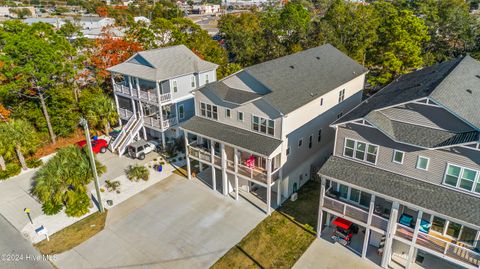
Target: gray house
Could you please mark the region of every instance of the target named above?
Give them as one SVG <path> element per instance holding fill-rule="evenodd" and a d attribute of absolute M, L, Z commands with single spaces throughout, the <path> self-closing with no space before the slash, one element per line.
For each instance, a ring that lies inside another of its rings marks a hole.
<path fill-rule="evenodd" d="M 312 167 L 320 164 L 332 152 L 334 132 L 328 126 L 344 113 L 360 103 L 367 70 L 331 45 L 324 45 L 246 68 L 219 81 L 208 84 L 195 92 L 195 116 L 181 126 L 185 133 L 187 158 L 189 177 L 192 171 L 191 161 L 197 161 L 200 172 L 197 176 L 203 180 L 214 189 L 226 195 L 230 193 L 237 199 L 242 195 L 270 213 L 272 207 L 279 205 L 293 193 L 297 191 L 311 176 Z"/>
<path fill-rule="evenodd" d="M 117 109 L 120 117 L 120 121 L 123 125 L 120 135 L 111 144 L 112 150 L 122 155 L 127 145 L 140 136 L 147 140 L 159 140 L 164 148 L 168 142 L 173 140 L 181 135 L 178 125 L 194 116 L 194 104 L 192 91 L 208 83 L 216 80 L 216 71 L 218 65 L 203 60 L 183 45 L 169 47 L 139 52 L 124 62 L 108 69 L 112 74 L 112 82 Z"/>
<path fill-rule="evenodd" d="M 321 188 L 319 218 L 319 235 L 329 239 L 332 231 L 345 224 L 358 226 L 360 231 L 352 237 L 349 247 L 363 257 L 376 262 L 384 268 L 412 268 L 418 264 L 425 268 L 480 268 L 479 242 L 480 230 L 480 63 L 467 56 L 426 68 L 400 77 L 332 124 L 336 134 L 334 153 L 321 168 L 318 173 L 321 178 Z"/>

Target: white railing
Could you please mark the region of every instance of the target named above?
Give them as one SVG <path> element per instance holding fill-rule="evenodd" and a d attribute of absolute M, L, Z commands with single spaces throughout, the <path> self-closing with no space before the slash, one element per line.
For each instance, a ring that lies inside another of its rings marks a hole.
<path fill-rule="evenodd" d="M 162 102 L 166 102 L 171 100 L 171 94 L 169 93 L 163 93 L 165 94 L 161 94 L 160 97 L 160 101 Z"/>
<path fill-rule="evenodd" d="M 156 94 L 149 91 L 144 91 L 140 90 L 140 99 L 149 101 L 154 102 L 158 102 L 157 96 Z"/>
<path fill-rule="evenodd" d="M 387 231 L 388 223 L 388 219 L 382 217 L 374 214 L 372 215 L 371 224 L 372 226 L 380 229 L 384 231 Z"/>
<path fill-rule="evenodd" d="M 189 145 L 188 148 L 188 152 L 190 156 L 197 158 L 204 161 L 211 162 L 211 154 L 205 150 L 191 145 Z"/>
<path fill-rule="evenodd" d="M 368 212 L 362 209 L 327 196 L 325 196 L 324 199 L 324 207 L 325 207 L 336 212 L 340 213 L 344 216 L 347 216 L 360 221 L 364 223 L 367 223 L 368 217 Z"/>
<path fill-rule="evenodd" d="M 119 110 L 119 114 L 122 119 L 130 119 L 130 118 L 133 114 L 133 112 L 127 109 L 121 108 L 117 109 Z"/>
<path fill-rule="evenodd" d="M 144 116 L 144 121 L 145 125 L 151 126 L 157 128 L 161 129 L 160 128 L 160 120 L 152 117 L 146 116 Z"/>
<path fill-rule="evenodd" d="M 411 241 L 413 237 L 414 229 L 412 228 L 399 223 L 396 223 L 395 234 L 396 236 L 400 237 L 409 241 Z"/>
<path fill-rule="evenodd" d="M 111 144 L 110 146 L 112 151 L 115 151 L 119 143 L 124 140 L 125 137 L 130 130 L 132 126 L 135 122 L 136 120 L 136 116 L 132 114 L 132 115 L 129 119 L 126 125 L 122 128 L 120 132 L 116 138 Z"/>
<path fill-rule="evenodd" d="M 126 148 L 137 134 L 140 130 L 143 124 L 143 118 L 139 117 L 138 116 L 138 120 L 136 120 L 132 127 L 130 133 L 129 131 L 125 139 L 123 139 L 118 148 L 118 152 L 120 156 L 123 155 Z"/>
<path fill-rule="evenodd" d="M 175 117 L 173 118 L 165 119 L 163 122 L 163 129 L 168 129 L 168 128 L 177 124 L 177 118 Z"/>
<path fill-rule="evenodd" d="M 227 159 L 226 161 L 227 165 L 227 170 L 229 170 L 233 172 L 234 170 L 234 162 L 232 161 Z"/>
<path fill-rule="evenodd" d="M 238 163 L 238 174 L 253 180 L 256 180 L 265 183 L 267 182 L 267 172 L 256 167 L 249 167 L 244 165 L 240 163 Z"/>
<path fill-rule="evenodd" d="M 343 214 L 344 210 L 344 204 L 334 199 L 327 196 L 324 196 L 324 203 L 323 205 L 324 207 L 339 213 Z"/>

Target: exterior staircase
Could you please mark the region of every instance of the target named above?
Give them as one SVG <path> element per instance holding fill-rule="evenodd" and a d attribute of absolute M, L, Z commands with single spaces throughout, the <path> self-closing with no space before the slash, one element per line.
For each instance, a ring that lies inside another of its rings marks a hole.
<path fill-rule="evenodd" d="M 127 147 L 133 140 L 136 137 L 143 125 L 143 117 L 133 114 L 129 119 L 126 125 L 123 127 L 118 135 L 112 143 L 110 143 L 110 150 L 115 153 L 118 153 L 119 156 L 122 156 L 124 154 Z"/>

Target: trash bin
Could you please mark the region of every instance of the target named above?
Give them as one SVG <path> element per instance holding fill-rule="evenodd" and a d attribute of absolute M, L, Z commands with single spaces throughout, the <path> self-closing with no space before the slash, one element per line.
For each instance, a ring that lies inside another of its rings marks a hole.
<path fill-rule="evenodd" d="M 98 140 L 98 136 L 93 136 L 93 140 L 95 141 Z"/>
<path fill-rule="evenodd" d="M 162 172 L 163 166 L 162 165 L 158 165 L 157 170 L 158 172 Z"/>
<path fill-rule="evenodd" d="M 109 206 L 112 206 L 113 204 L 113 200 L 108 200 L 106 201 Z"/>

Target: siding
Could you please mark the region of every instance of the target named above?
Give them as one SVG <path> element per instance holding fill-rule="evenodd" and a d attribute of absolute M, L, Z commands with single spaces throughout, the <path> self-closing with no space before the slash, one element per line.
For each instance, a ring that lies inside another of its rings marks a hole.
<path fill-rule="evenodd" d="M 182 119 L 179 118 L 181 117 L 178 117 L 179 122 L 183 122 L 189 119 L 194 116 L 195 112 L 194 103 L 194 98 L 189 98 L 191 99 L 184 100 L 175 104 L 178 106 L 183 105 L 184 107 L 185 117 Z M 177 115 L 179 116 L 181 115 Z"/>
<path fill-rule="evenodd" d="M 370 142 L 380 146 L 377 158 L 377 167 L 383 169 L 436 184 L 442 184 L 447 163 L 451 163 L 475 169 L 480 170 L 480 155 L 478 151 L 460 147 L 455 147 L 443 150 L 427 150 L 398 143 L 390 139 L 378 130 L 374 128 L 353 124 L 348 124 L 345 126 L 339 126 L 336 141 L 336 148 L 335 155 L 339 156 L 343 156 L 344 141 L 346 137 L 366 142 Z M 424 156 L 430 158 L 428 171 L 424 171 L 416 168 L 416 164 L 418 156 Z M 392 162 L 394 149 L 400 150 L 405 152 L 403 165 Z"/>

